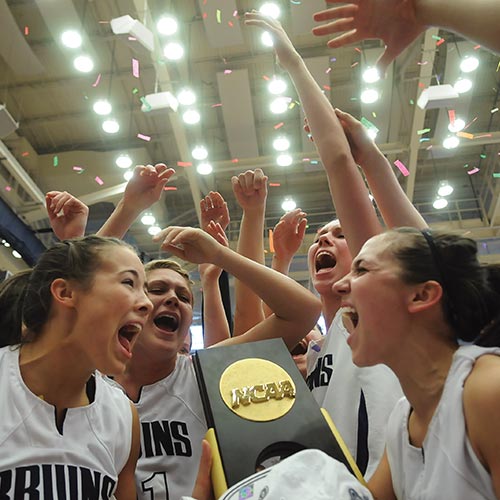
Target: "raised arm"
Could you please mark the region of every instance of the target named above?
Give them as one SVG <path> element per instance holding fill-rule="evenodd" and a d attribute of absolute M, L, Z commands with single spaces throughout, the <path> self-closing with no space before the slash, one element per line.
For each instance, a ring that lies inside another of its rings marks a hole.
<path fill-rule="evenodd" d="M 255 171 L 249 170 L 231 178 L 232 186 L 236 199 L 243 211 L 238 241 L 237 253 L 264 265 L 264 221 L 267 193 L 267 178 L 261 169 L 255 169 Z M 236 279 L 235 284 L 235 307 L 233 335 L 237 336 L 245 332 L 265 318 L 260 298 L 240 280 Z"/>
<path fill-rule="evenodd" d="M 329 40 L 328 47 L 336 48 L 365 39 L 382 39 L 387 47 L 376 64 L 383 74 L 391 62 L 428 27 L 433 26 L 443 28 L 461 35 L 474 41 L 495 52 L 500 52 L 500 38 L 497 33 L 500 22 L 500 2 L 496 0 L 477 0 L 473 2 L 462 0 L 354 0 L 347 4 L 317 12 L 314 16 L 315 21 L 328 23 L 313 29 L 313 34 L 321 36 L 342 33 Z M 326 0 L 330 4 L 345 3 L 340 0 Z"/>
<path fill-rule="evenodd" d="M 351 154 L 349 144 L 333 108 L 308 70 L 304 62 L 293 46 L 279 22 L 253 12 L 245 15 L 246 24 L 264 29 L 273 36 L 275 51 L 283 68 L 287 70 L 294 84 L 309 122 L 314 139 L 328 178 L 330 191 L 352 255 L 356 255 L 366 240 L 382 231 L 382 229 L 368 195 L 367 189 Z"/>
<path fill-rule="evenodd" d="M 204 326 L 203 330 L 204 346 L 209 347 L 217 343 L 230 337 L 229 327 L 224 308 L 219 285 L 219 278 L 223 269 L 210 263 L 202 263 L 198 265 L 203 293 L 203 320 Z M 229 223 L 229 212 L 226 203 L 220 193 L 211 191 L 207 196 L 200 201 L 201 219 L 201 228 L 225 246 L 229 246 L 224 231 Z"/>
<path fill-rule="evenodd" d="M 390 228 L 406 226 L 422 229 L 429 226 L 410 201 L 399 183 L 390 163 L 378 148 L 375 143 L 368 135 L 366 129 L 362 123 L 349 114 L 336 109 L 336 113 L 343 127 L 351 147 L 351 151 L 356 162 L 363 170 L 369 186 L 386 225 Z"/>
<path fill-rule="evenodd" d="M 154 166 L 150 165 L 144 166 L 136 166 L 134 170 L 133 176 L 127 184 L 123 197 L 118 203 L 115 209 L 108 219 L 97 233 L 100 236 L 113 236 L 118 238 L 122 238 L 141 212 L 149 207 L 160 199 L 164 187 L 170 178 L 175 174 L 175 170 L 161 163 Z"/>
<path fill-rule="evenodd" d="M 51 191 L 46 194 L 46 204 L 49 221 L 55 235 L 61 240 L 69 239 L 84 236 L 87 223 L 89 210 L 87 206 L 77 198 L 67 192 Z"/>
<path fill-rule="evenodd" d="M 162 249 L 172 252 L 176 256 L 195 263 L 210 262 L 221 267 L 241 281 L 263 300 L 275 313 L 243 334 L 229 339 L 218 345 L 233 344 L 282 337 L 289 349 L 293 348 L 312 328 L 320 314 L 321 306 L 319 301 L 313 294 L 291 279 L 279 273 L 238 254 L 228 248 L 224 247 L 200 229 L 177 227 L 168 227 L 153 239 L 157 241 L 163 241 Z"/>

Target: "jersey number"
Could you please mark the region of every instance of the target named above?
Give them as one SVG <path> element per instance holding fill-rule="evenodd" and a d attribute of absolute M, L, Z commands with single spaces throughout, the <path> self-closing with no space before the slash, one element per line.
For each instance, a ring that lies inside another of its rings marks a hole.
<path fill-rule="evenodd" d="M 166 472 L 155 472 L 147 479 L 141 483 L 142 491 L 144 494 L 144 498 L 148 492 L 149 494 L 149 500 L 169 500 L 168 488 L 167 481 L 167 476 Z"/>

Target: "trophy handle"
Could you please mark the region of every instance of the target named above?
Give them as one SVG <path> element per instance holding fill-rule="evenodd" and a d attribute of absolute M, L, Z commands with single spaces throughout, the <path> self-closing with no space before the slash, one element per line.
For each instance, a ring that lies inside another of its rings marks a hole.
<path fill-rule="evenodd" d="M 331 418 L 326 409 L 322 408 L 321 407 L 321 411 L 333 435 L 344 455 L 345 459 L 348 463 L 353 473 L 358 480 L 363 486 L 367 487 L 367 484 L 351 454 L 344 441 Z"/>
<path fill-rule="evenodd" d="M 212 461 L 211 476 L 213 489 L 215 498 L 219 498 L 228 488 L 226 478 L 225 476 L 220 453 L 214 428 L 209 428 L 206 434 L 205 439 L 209 442 L 212 455 Z"/>

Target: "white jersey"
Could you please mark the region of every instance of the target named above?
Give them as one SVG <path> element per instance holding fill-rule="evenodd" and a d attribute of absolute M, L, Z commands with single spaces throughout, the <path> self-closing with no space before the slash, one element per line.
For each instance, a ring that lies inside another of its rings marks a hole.
<path fill-rule="evenodd" d="M 115 492 L 118 476 L 130 456 L 132 433 L 132 412 L 129 400 L 118 390 L 105 383 L 101 375 L 96 373 L 87 386 L 95 386 L 93 401 L 87 406 L 68 409 L 61 430 L 56 425 L 55 408 L 31 392 L 22 379 L 19 367 L 19 349 L 4 347 L 0 351 L 0 498 L 11 499 L 38 498 L 43 499 L 110 499 Z"/>
<path fill-rule="evenodd" d="M 493 500 L 497 498 L 494 492 L 491 477 L 477 458 L 468 437 L 463 409 L 463 385 L 477 358 L 485 354 L 500 354 L 500 348 L 484 348 L 476 346 L 465 346 L 459 348 L 454 355 L 451 367 L 445 383 L 442 395 L 428 428 L 422 448 L 418 448 L 410 444 L 408 432 L 408 420 L 410 413 L 410 405 L 406 398 L 402 398 L 396 406 L 389 420 L 387 450 L 394 492 L 398 500 L 429 500 L 439 498 L 478 500 Z"/>
<path fill-rule="evenodd" d="M 369 479 L 375 470 L 383 454 L 386 438 L 386 427 L 389 416 L 396 403 L 402 396 L 402 391 L 398 380 L 391 370 L 383 365 L 360 368 L 353 363 L 351 350 L 347 342 L 348 334 L 342 323 L 340 311 L 336 313 L 326 336 L 318 341 L 310 343 L 308 350 L 308 370 L 307 383 L 319 405 L 327 410 L 365 478 Z"/>
<path fill-rule="evenodd" d="M 196 480 L 201 454 L 201 443 L 207 430 L 203 407 L 191 358 L 183 355 L 179 355 L 173 372 L 163 379 L 154 384 L 142 387 L 138 401 L 135 405 L 141 422 L 141 451 L 136 470 L 137 498 L 147 500 L 178 499 L 183 495 L 190 495 Z"/>

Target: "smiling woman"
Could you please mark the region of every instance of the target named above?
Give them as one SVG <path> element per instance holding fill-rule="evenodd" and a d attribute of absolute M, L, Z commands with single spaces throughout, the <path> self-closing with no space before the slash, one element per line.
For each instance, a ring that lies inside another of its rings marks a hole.
<path fill-rule="evenodd" d="M 3 452 L 0 457 L 0 490 L 10 498 L 22 498 L 27 491 L 42 496 L 52 489 L 53 476 L 57 476 L 59 495 L 70 495 L 70 476 L 78 475 L 79 493 L 84 498 L 97 488 L 100 498 L 135 499 L 134 471 L 139 449 L 139 431 L 137 415 L 127 398 L 118 390 L 108 385 L 96 370 L 112 374 L 121 373 L 131 356 L 132 347 L 152 307 L 144 288 L 144 273 L 141 262 L 130 247 L 119 240 L 92 236 L 59 243 L 44 253 L 31 273 L 25 292 L 22 315 L 25 331 L 20 346 L 0 348 L 0 405 L 2 412 L 0 435 Z M 99 484 L 91 484 L 84 478 L 96 477 Z M 109 421 L 113 421 L 113 429 L 109 430 Z"/>

